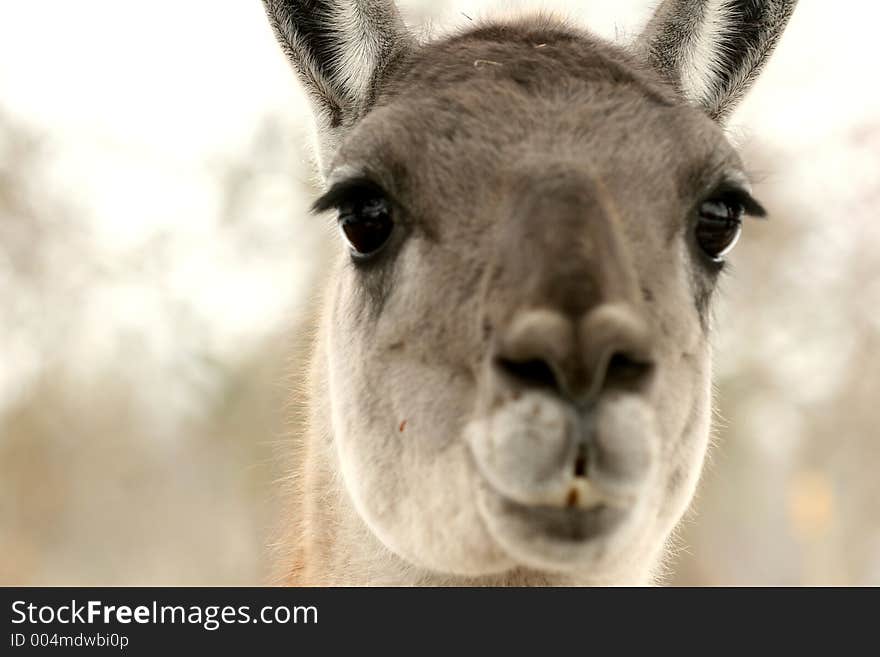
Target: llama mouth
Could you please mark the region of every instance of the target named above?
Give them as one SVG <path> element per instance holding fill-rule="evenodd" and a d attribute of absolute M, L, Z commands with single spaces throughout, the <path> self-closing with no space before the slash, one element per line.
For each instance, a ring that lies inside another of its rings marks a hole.
<path fill-rule="evenodd" d="M 509 522 L 532 534 L 540 535 L 546 539 L 567 543 L 583 543 L 610 533 L 620 526 L 627 514 L 626 509 L 616 505 L 601 503 L 588 508 L 547 506 L 527 506 L 498 495 L 496 509 Z"/>
<path fill-rule="evenodd" d="M 478 506 L 489 533 L 504 552 L 516 562 L 527 567 L 563 572 L 580 571 L 587 568 L 598 574 L 607 566 L 608 559 L 613 558 L 614 547 L 626 534 L 624 527 L 633 524 L 635 506 L 621 506 L 603 501 L 588 506 L 534 505 L 517 502 L 501 494 L 484 480 L 477 490 Z"/>

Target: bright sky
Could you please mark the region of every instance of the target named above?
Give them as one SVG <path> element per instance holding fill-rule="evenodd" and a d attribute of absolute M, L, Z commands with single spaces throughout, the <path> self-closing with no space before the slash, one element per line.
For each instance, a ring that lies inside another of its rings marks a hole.
<path fill-rule="evenodd" d="M 201 0 L 157 0 L 146 4 L 105 0 L 23 2 L 0 0 L 0 85 L 3 106 L 50 134 L 58 157 L 57 184 L 70 196 L 92 208 L 104 240 L 136 241 L 147 224 L 174 222 L 183 214 L 191 221 L 210 216 L 210 200 L 202 197 L 201 168 L 211 160 L 237 153 L 247 144 L 258 121 L 266 115 L 298 107 L 300 96 L 270 34 L 260 3 Z"/>
<path fill-rule="evenodd" d="M 187 152 L 197 157 L 223 140 L 233 142 L 247 137 L 249 126 L 267 111 L 289 102 L 296 96 L 289 85 L 278 84 L 289 77 L 287 68 L 273 41 L 259 1 L 218 2 L 214 0 L 155 0 L 147 4 L 111 0 L 45 0 L 38 3 L 1 0 L 0 11 L 0 79 L 6 101 L 28 113 L 33 122 L 73 133 L 86 131 L 111 143 L 121 141 L 157 154 L 178 158 Z"/>

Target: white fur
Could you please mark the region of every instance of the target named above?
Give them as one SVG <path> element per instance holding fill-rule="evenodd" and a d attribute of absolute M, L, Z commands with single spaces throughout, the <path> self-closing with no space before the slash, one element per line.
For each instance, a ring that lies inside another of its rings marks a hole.
<path fill-rule="evenodd" d="M 706 0 L 703 19 L 691 37 L 688 43 L 683 47 L 680 72 L 682 89 L 688 99 L 697 104 L 707 105 L 712 102 L 711 93 L 713 84 L 719 74 L 721 37 L 729 27 L 731 20 L 731 0 Z"/>
<path fill-rule="evenodd" d="M 335 5 L 333 14 L 328 17 L 333 30 L 339 37 L 338 46 L 335 53 L 336 61 L 335 69 L 340 73 L 335 82 L 346 89 L 351 99 L 359 104 L 367 96 L 378 62 L 381 36 L 369 22 L 357 3 L 340 2 Z"/>

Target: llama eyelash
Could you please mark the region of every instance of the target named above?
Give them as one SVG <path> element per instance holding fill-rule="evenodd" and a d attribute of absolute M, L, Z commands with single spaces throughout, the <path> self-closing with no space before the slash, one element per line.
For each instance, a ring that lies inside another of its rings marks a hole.
<path fill-rule="evenodd" d="M 319 213 L 338 208 L 342 205 L 358 199 L 376 195 L 388 197 L 384 189 L 369 178 L 361 176 L 341 180 L 333 184 L 328 191 L 313 203 L 311 211 L 315 213 Z"/>

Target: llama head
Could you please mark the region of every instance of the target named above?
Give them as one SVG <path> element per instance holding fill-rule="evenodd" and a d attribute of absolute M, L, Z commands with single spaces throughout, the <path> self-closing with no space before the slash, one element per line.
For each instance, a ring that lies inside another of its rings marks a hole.
<path fill-rule="evenodd" d="M 416 566 L 443 573 L 477 576 L 519 568 L 566 573 L 597 582 L 643 578 L 691 500 L 706 449 L 710 420 L 710 310 L 716 283 L 745 216 L 764 214 L 748 189 L 741 162 L 719 125 L 754 78 L 793 11 L 795 1 L 666 0 L 640 36 L 624 49 L 544 16 L 477 26 L 450 38 L 418 45 L 387 1 L 264 0 L 271 22 L 315 103 L 327 190 L 314 207 L 335 212 L 341 236 L 322 340 L 331 432 L 345 488 L 365 525 L 387 548 Z"/>

